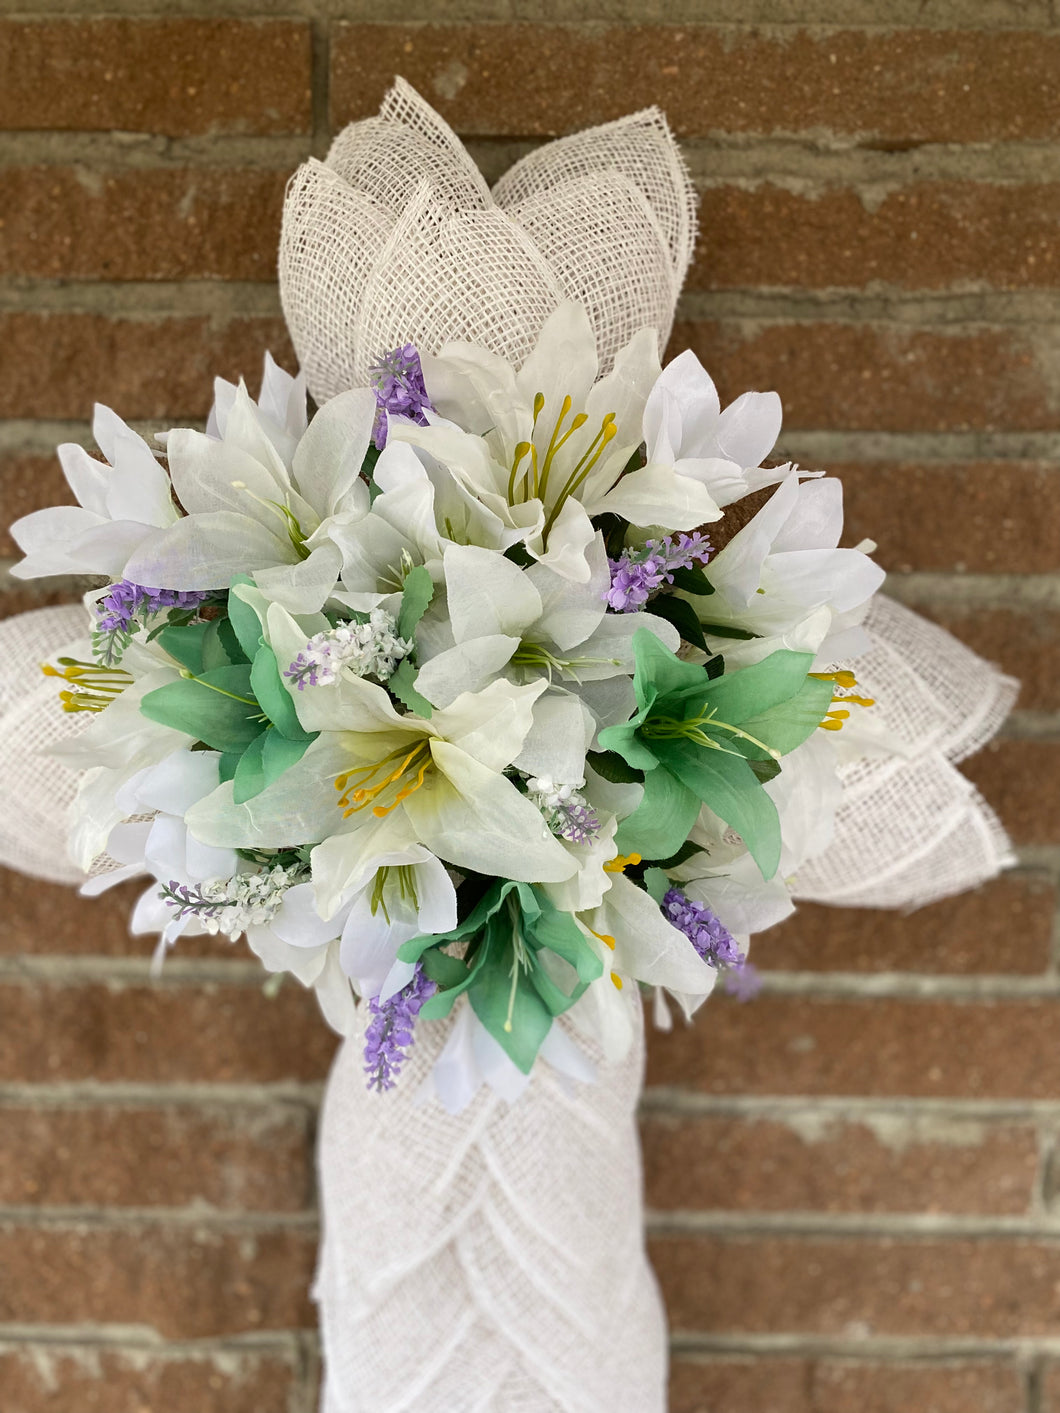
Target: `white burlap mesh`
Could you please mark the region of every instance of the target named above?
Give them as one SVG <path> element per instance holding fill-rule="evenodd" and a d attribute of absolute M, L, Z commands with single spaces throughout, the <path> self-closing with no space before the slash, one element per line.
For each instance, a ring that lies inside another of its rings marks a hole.
<path fill-rule="evenodd" d="M 66 813 L 76 794 L 79 773 L 39 752 L 79 732 L 91 718 L 88 713 L 66 714 L 58 706 L 59 683 L 40 674 L 41 664 L 87 631 L 87 616 L 81 604 L 37 609 L 0 621 L 0 775 L 0 863 L 31 875 L 57 882 L 78 883 L 85 876 L 68 858 L 66 843 Z"/>
<path fill-rule="evenodd" d="M 421 1024 L 398 1088 L 382 1096 L 365 1090 L 361 1034 L 350 1036 L 336 1058 L 324 1103 L 319 1154 L 324 1233 L 317 1283 L 326 1371 L 323 1413 L 660 1413 L 665 1408 L 666 1350 L 664 1318 L 643 1243 L 640 1162 L 635 1116 L 644 1064 L 640 998 L 631 986 L 629 1005 L 636 1015 L 636 1042 L 621 1065 L 601 1065 L 598 1084 L 576 1085 L 540 1063 L 523 1095 L 510 1105 L 485 1088 L 462 1114 L 451 1117 L 434 1098 L 417 1103 L 417 1092 L 450 1032 L 452 1021 Z"/>
<path fill-rule="evenodd" d="M 298 170 L 288 189 L 281 238 L 279 276 L 284 313 L 311 392 L 319 403 L 366 379 L 369 367 L 386 351 L 410 341 L 432 354 L 453 338 L 476 342 L 517 364 L 525 358 L 550 312 L 567 296 L 583 301 L 594 324 L 603 372 L 637 328 L 655 326 L 662 346 L 669 336 L 676 299 L 690 259 L 695 232 L 694 192 L 663 115 L 656 108 L 543 146 L 512 167 L 492 194 L 452 129 L 400 78 L 376 117 L 348 126 L 335 140 L 324 164 L 313 159 Z"/>
<path fill-rule="evenodd" d="M 914 908 L 977 885 L 1014 861 L 1000 822 L 972 784 L 953 765 L 983 746 L 996 732 L 1015 699 L 1018 686 L 940 628 L 882 594 L 873 600 L 865 625 L 874 643 L 869 653 L 854 662 L 860 689 L 877 702 L 871 710 L 908 753 L 861 758 L 842 767 L 843 801 L 837 816 L 835 840 L 826 852 L 799 870 L 795 894 L 799 898 L 835 904 Z"/>

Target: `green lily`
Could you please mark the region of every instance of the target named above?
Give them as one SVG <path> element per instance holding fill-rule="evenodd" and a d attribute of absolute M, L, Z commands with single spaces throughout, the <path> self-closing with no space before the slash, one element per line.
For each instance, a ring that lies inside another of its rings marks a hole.
<path fill-rule="evenodd" d="M 457 997 L 466 991 L 477 1016 L 523 1073 L 528 1073 L 555 1017 L 569 1009 L 591 983 L 602 974 L 603 964 L 571 914 L 557 910 L 543 894 L 528 883 L 497 879 L 464 921 L 449 933 L 421 935 L 406 942 L 397 952 L 400 959 L 411 963 L 422 959 L 426 973 L 440 988 L 423 1006 L 419 1014 L 427 1020 L 447 1017 Z M 574 984 L 569 993 L 553 978 L 562 968 L 547 965 L 542 953 L 552 952 L 565 963 Z M 470 942 L 466 961 L 437 950 L 443 944 L 458 941 Z"/>
<path fill-rule="evenodd" d="M 759 663 L 710 679 L 704 667 L 683 662 L 647 630 L 637 630 L 633 639 L 637 711 L 630 721 L 601 731 L 600 746 L 621 756 L 629 766 L 644 772 L 644 797 L 637 810 L 622 822 L 615 844 L 623 852 L 637 852 L 647 859 L 668 859 L 682 846 L 704 804 L 740 834 L 765 878 L 772 877 L 779 865 L 781 846 L 779 816 L 762 782 L 778 772 L 776 762 L 807 739 L 825 716 L 832 699 L 832 684 L 808 676 L 813 654 L 777 650 Z"/>

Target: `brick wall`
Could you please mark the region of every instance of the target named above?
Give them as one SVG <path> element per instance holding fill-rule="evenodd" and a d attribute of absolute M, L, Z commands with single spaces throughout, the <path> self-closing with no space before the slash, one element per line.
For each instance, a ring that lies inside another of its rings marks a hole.
<path fill-rule="evenodd" d="M 1002 883 L 906 919 L 809 907 L 755 949 L 768 985 L 755 1005 L 714 1000 L 695 1029 L 652 1039 L 644 1124 L 652 1245 L 674 1330 L 673 1413 L 1060 1413 L 1060 980 L 1054 936 L 1060 841 L 1060 492 L 1054 460 L 1060 419 L 1060 5 L 1040 0 L 576 0 L 111 0 L 104 17 L 80 0 L 0 0 L 0 486 L 6 519 L 66 496 L 51 449 L 58 439 L 86 439 L 92 399 L 103 397 L 144 431 L 206 414 L 212 375 L 256 374 L 264 347 L 290 359 L 272 275 L 284 178 L 343 122 L 371 113 L 395 71 L 405 74 L 457 126 L 491 176 L 540 139 L 658 100 L 683 139 L 700 194 L 703 236 L 672 347 L 693 345 L 728 394 L 775 386 L 787 408 L 783 452 L 846 477 L 850 539 L 877 538 L 892 590 L 1025 680 L 1024 696 L 1002 742 L 969 768 L 1014 831 L 1023 863 Z M 0 883 L 0 1398 L 3 1413 L 310 1413 L 317 1375 L 308 1288 L 315 1242 L 312 1148 L 315 1108 L 334 1042 L 297 986 L 267 1000 L 256 964 L 205 944 L 184 947 L 159 985 L 148 982 L 144 944 L 127 938 L 128 889 L 94 904 L 8 874 Z M 56 595 L 6 584 L 0 606 L 11 613 Z"/>

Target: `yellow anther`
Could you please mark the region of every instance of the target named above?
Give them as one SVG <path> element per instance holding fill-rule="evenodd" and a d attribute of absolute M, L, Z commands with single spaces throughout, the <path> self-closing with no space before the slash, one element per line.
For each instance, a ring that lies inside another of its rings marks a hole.
<path fill-rule="evenodd" d="M 617 990 L 621 991 L 623 988 L 623 983 L 621 977 L 615 972 L 611 970 L 610 979 Z"/>
<path fill-rule="evenodd" d="M 612 873 L 623 873 L 627 867 L 639 865 L 642 861 L 642 856 L 636 853 L 632 853 L 628 855 L 618 855 L 603 866 L 605 871 Z"/>
<path fill-rule="evenodd" d="M 599 940 L 612 951 L 616 949 L 616 939 L 612 936 L 608 934 L 602 934 L 590 928 L 590 932 Z"/>
<path fill-rule="evenodd" d="M 378 818 L 386 817 L 422 785 L 433 762 L 428 741 L 422 737 L 410 750 L 405 745 L 391 752 L 378 762 L 339 774 L 334 781 L 335 789 L 340 792 L 339 804 L 346 818 L 371 804 L 373 814 Z M 392 789 L 394 794 L 388 803 L 380 803 L 380 797 Z"/>

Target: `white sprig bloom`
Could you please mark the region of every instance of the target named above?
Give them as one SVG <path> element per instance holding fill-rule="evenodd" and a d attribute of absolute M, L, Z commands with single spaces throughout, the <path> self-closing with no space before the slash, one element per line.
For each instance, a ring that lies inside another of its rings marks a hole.
<path fill-rule="evenodd" d="M 518 536 L 532 556 L 564 578 L 586 583 L 591 571 L 585 555 L 595 536 L 590 517 L 612 512 L 636 524 L 686 531 L 721 515 L 704 485 L 666 465 L 651 464 L 623 475 L 642 438 L 642 420 L 647 397 L 659 374 L 656 331 L 642 329 L 617 356 L 613 370 L 600 380 L 596 342 L 584 307 L 568 302 L 560 305 L 545 323 L 536 346 L 518 372 L 503 359 L 471 344 L 451 344 L 436 358 L 423 358 L 425 382 L 436 416 L 426 428 L 394 418 L 389 435 L 425 449 Z"/>
<path fill-rule="evenodd" d="M 662 371 L 646 402 L 643 429 L 649 462 L 672 463 L 677 472 L 702 483 L 720 508 L 754 491 L 782 481 L 790 470 L 790 463 L 772 469 L 760 466 L 775 445 L 782 424 L 781 400 L 776 392 L 746 392 L 722 411 L 716 387 L 694 353 L 688 349 L 669 363 Z"/>
<path fill-rule="evenodd" d="M 125 576 L 125 567 L 145 539 L 179 521 L 168 476 L 145 441 L 107 407 L 96 404 L 92 432 L 107 461 L 101 463 L 80 446 L 69 442 L 57 448 L 61 467 L 79 505 L 50 507 L 29 514 L 12 524 L 11 533 L 26 557 L 10 571 L 17 577 L 28 578 L 67 574 L 102 574 L 115 581 Z"/>
<path fill-rule="evenodd" d="M 314 634 L 284 674 L 300 690 L 321 685 L 330 685 L 337 681 L 341 672 L 348 671 L 357 676 L 371 676 L 385 682 L 394 672 L 399 662 L 411 653 L 415 644 L 396 635 L 396 619 L 380 607 L 370 611 L 367 623 L 345 623 Z"/>
<path fill-rule="evenodd" d="M 252 568 L 258 587 L 294 614 L 318 611 L 334 589 L 343 555 L 331 538 L 332 528 L 361 519 L 368 511 L 369 491 L 359 473 L 371 438 L 376 403 L 369 389 L 356 389 L 338 396 L 320 410 L 285 461 L 289 437 L 280 438 L 242 384 L 219 425 L 220 439 L 187 428 L 169 432 L 166 443 L 172 485 L 187 515 L 143 542 L 125 566 L 126 576 L 138 583 L 185 589 L 225 588 L 233 576 Z"/>

